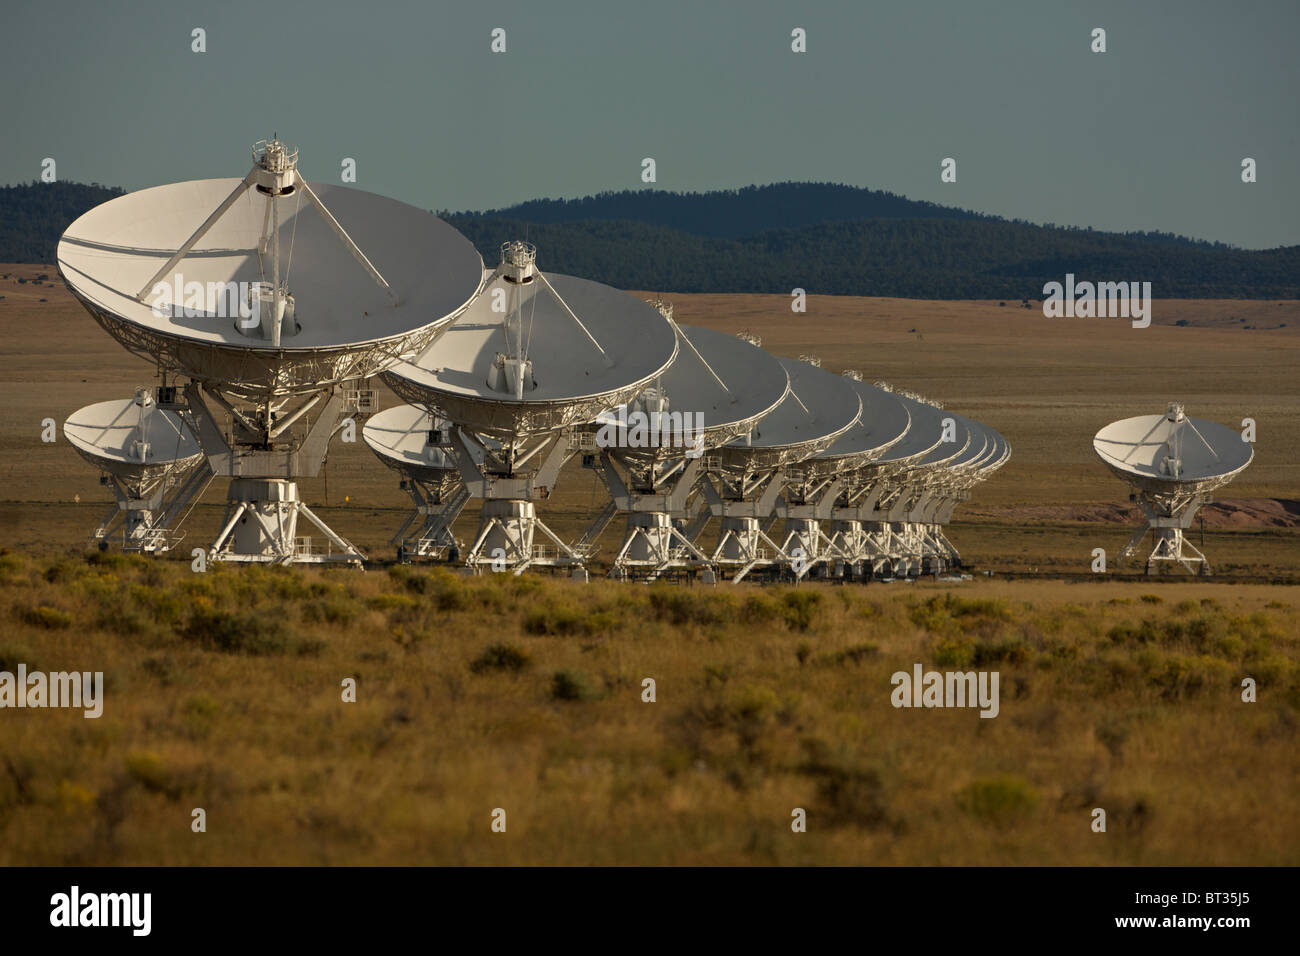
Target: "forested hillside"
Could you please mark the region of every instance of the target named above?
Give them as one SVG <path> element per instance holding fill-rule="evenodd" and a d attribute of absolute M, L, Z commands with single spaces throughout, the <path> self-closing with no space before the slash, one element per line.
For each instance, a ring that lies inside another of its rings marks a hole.
<path fill-rule="evenodd" d="M 1155 297 L 1300 298 L 1300 246 L 1254 252 L 1162 233 L 1110 233 L 1009 220 L 913 200 L 890 193 L 825 183 L 784 183 L 705 193 L 674 193 L 648 189 L 565 200 L 539 200 L 488 212 L 439 213 L 473 240 L 489 263 L 497 261 L 500 242 L 523 237 L 537 244 L 542 268 L 592 278 L 618 287 L 676 292 L 785 292 L 801 287 L 811 293 L 926 298 L 1040 298 L 1044 284 L 1073 273 L 1081 280 L 1150 281 Z M 84 210 L 122 193 L 120 189 L 75 183 L 31 184 L 0 188 L 0 262 L 53 263 L 58 236 Z"/>

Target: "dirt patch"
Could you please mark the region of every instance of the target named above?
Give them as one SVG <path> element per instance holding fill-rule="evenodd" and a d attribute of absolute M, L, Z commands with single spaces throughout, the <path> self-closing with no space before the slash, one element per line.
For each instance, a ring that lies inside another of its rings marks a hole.
<path fill-rule="evenodd" d="M 1300 499 L 1249 498 L 1245 499 L 1221 499 L 1204 506 L 1198 513 L 1198 521 L 1203 518 L 1206 527 L 1241 527 L 1300 528 Z M 1095 523 L 1129 524 L 1141 518 L 1137 507 L 1121 504 L 1082 504 L 1078 505 L 1045 505 L 963 509 L 965 516 L 991 518 L 996 520 L 1053 522 L 1072 521 Z"/>

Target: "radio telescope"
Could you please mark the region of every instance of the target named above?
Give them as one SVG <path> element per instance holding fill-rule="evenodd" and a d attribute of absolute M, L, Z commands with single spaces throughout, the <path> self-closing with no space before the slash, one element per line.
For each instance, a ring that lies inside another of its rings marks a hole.
<path fill-rule="evenodd" d="M 180 413 L 158 408 L 151 388 L 138 388 L 133 399 L 103 401 L 77 410 L 65 422 L 63 432 L 76 451 L 102 472 L 101 482 L 113 488 L 116 500 L 91 537 L 106 549 L 109 538 L 121 531 L 123 550 L 156 554 L 167 551 L 184 536 L 174 529 L 192 501 L 205 489 L 212 477 L 196 439 Z"/>
<path fill-rule="evenodd" d="M 852 381 L 803 362 L 782 357 L 779 362 L 789 376 L 789 392 L 779 405 L 754 426 L 749 435 L 734 440 L 709 455 L 705 465 L 711 480 L 701 485 L 713 514 L 721 519 L 720 537 L 712 558 L 715 564 L 733 569 L 733 581 L 739 581 L 757 566 L 788 563 L 791 559 L 767 534 L 776 517 L 772 514 L 791 467 L 827 450 L 858 421 L 863 405 Z"/>
<path fill-rule="evenodd" d="M 971 487 L 988 479 L 1009 460 L 1011 451 L 1009 444 L 1001 434 L 987 425 L 972 423 L 987 435 L 986 453 L 970 466 L 951 475 L 943 493 L 939 495 L 928 513 L 927 539 L 930 545 L 928 556 L 940 566 L 960 564 L 960 554 L 942 529 L 950 521 L 957 504 L 969 499 Z"/>
<path fill-rule="evenodd" d="M 346 423 L 346 415 L 370 411 L 370 392 L 356 388 L 361 380 L 426 347 L 438 328 L 463 309 L 481 286 L 482 260 L 469 241 L 444 222 L 414 207 L 349 188 L 309 183 L 298 173 L 298 150 L 273 138 L 253 146 L 253 166 L 244 178 L 183 182 L 134 192 L 102 204 L 72 223 L 58 245 L 58 264 L 66 285 L 97 321 L 127 349 L 152 361 L 164 372 L 159 405 L 187 411 L 212 472 L 230 481 L 226 518 L 211 551 L 212 559 L 267 562 L 362 561 L 361 553 L 317 518 L 300 499 L 296 479 L 320 474 L 332 434 Z M 330 544 L 322 549 L 296 534 L 299 515 L 315 525 Z M 180 401 L 167 377 L 188 378 Z"/>
<path fill-rule="evenodd" d="M 1137 416 L 1112 423 L 1099 431 L 1093 441 L 1094 450 L 1111 471 L 1131 485 L 1132 496 L 1145 515 L 1147 523 L 1138 529 L 1120 554 L 1122 558 L 1132 557 L 1148 530 L 1155 536 L 1155 546 L 1146 559 L 1146 572 L 1151 575 L 1159 563 L 1178 563 L 1194 574 L 1211 574 L 1207 558 L 1187 540 L 1184 533 L 1212 491 L 1228 483 L 1253 460 L 1253 448 L 1233 428 L 1188 416 L 1181 403 L 1170 403 L 1164 415 Z"/>
<path fill-rule="evenodd" d="M 453 524 L 470 498 L 445 439 L 451 425 L 421 407 L 403 404 L 382 411 L 368 419 L 363 430 L 363 439 L 379 459 L 402 475 L 401 487 L 413 500 L 415 509 L 390 541 L 398 547 L 398 559 L 405 562 L 417 557 L 452 558 L 459 554 L 461 544 L 453 535 Z"/>
<path fill-rule="evenodd" d="M 944 436 L 943 411 L 931 404 L 895 391 L 894 396 L 909 413 L 909 427 L 902 437 L 871 462 L 849 474 L 846 483 L 832 510 L 831 543 L 848 576 L 893 574 L 894 561 L 902 560 L 907 544 L 896 531 L 893 522 L 901 521 L 908 502 L 908 476 L 917 463 L 940 452 Z M 859 390 L 879 389 L 879 386 L 854 383 Z"/>
<path fill-rule="evenodd" d="M 960 499 L 979 476 L 981 468 L 1001 450 L 990 429 L 963 416 L 948 413 L 969 436 L 962 453 L 926 471 L 908 508 L 905 526 L 913 543 L 913 552 L 919 561 L 918 570 L 940 571 L 960 556 L 943 535 L 938 517 L 945 505 Z"/>
<path fill-rule="evenodd" d="M 435 410 L 453 424 L 446 438 L 471 496 L 484 499 L 478 534 L 465 559 L 471 569 L 492 565 L 519 573 L 531 566 L 569 566 L 581 575 L 587 554 L 563 541 L 536 516 L 534 501 L 548 497 L 565 461 L 577 451 L 575 428 L 632 399 L 669 367 L 677 355 L 678 343 L 673 324 L 651 305 L 602 284 L 564 275 L 549 277 L 536 267 L 536 247 L 514 240 L 503 245 L 500 265 L 485 276 L 482 292 L 415 360 L 396 364 L 383 380 L 405 401 Z M 533 543 L 538 529 L 552 541 L 555 550 Z"/>
<path fill-rule="evenodd" d="M 679 344 L 677 361 L 632 401 L 599 417 L 583 434 L 584 464 L 594 470 L 612 497 L 580 543 L 592 546 L 614 515 L 628 511 L 627 534 L 611 568 L 611 577 L 641 576 L 650 581 L 672 570 L 705 569 L 706 580 L 713 580 L 709 558 L 695 544 L 685 525 L 693 515 L 689 507 L 702 501 L 696 493 L 703 475 L 704 455 L 745 434 L 787 396 L 788 375 L 775 357 L 732 335 L 706 329 L 676 325 Z M 671 320 L 671 305 L 660 301 L 653 304 Z"/>
<path fill-rule="evenodd" d="M 858 394 L 862 404 L 862 412 L 857 422 L 829 447 L 788 470 L 786 486 L 777 503 L 776 513 L 785 519 L 786 536 L 780 551 L 791 557 L 790 564 L 796 579 L 801 578 L 822 563 L 844 558 L 822 527 L 822 521 L 832 518 L 836 502 L 854 483 L 853 475 L 903 439 L 910 427 L 911 417 L 906 406 L 898 397 L 875 386 L 863 384 L 854 374 L 846 373 L 844 377 Z"/>

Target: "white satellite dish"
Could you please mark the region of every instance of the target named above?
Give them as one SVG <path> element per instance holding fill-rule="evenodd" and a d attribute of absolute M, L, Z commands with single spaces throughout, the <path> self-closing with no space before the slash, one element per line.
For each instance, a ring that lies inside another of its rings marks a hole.
<path fill-rule="evenodd" d="M 478 290 L 483 261 L 467 238 L 429 213 L 394 200 L 339 185 L 307 184 L 293 165 L 278 175 L 265 168 L 267 151 L 283 144 L 259 144 L 258 160 L 248 177 L 175 183 L 129 193 L 93 208 L 68 226 L 58 246 L 58 264 L 67 286 L 105 328 L 127 348 L 173 373 L 252 397 L 307 392 L 376 374 L 397 358 L 421 349 L 433 335 L 435 323 L 459 312 Z M 258 310 L 259 325 L 239 314 L 238 284 L 271 283 L 279 271 L 279 301 Z M 183 315 L 188 283 L 200 285 L 201 315 Z M 283 315 L 278 326 L 271 318 L 277 308 Z M 171 288 L 167 299 L 154 288 Z M 236 283 L 234 300 L 226 283 Z"/>
<path fill-rule="evenodd" d="M 112 487 L 117 500 L 91 536 L 104 548 L 112 536 L 121 531 L 123 550 L 150 553 L 167 551 L 183 536 L 174 528 L 190 504 L 211 479 L 200 446 L 184 419 L 175 410 L 158 408 L 151 389 L 140 388 L 133 399 L 105 401 L 78 409 L 64 423 L 64 433 L 74 450 L 102 472 L 101 482 Z"/>
<path fill-rule="evenodd" d="M 380 460 L 403 476 L 400 487 L 412 497 L 415 508 L 390 541 L 398 547 L 398 559 L 405 562 L 418 557 L 443 558 L 459 552 L 460 545 L 453 533 L 453 524 L 470 497 L 462 481 L 450 444 L 451 425 L 423 408 L 406 404 L 387 409 L 369 418 L 363 429 L 363 439 Z"/>
<path fill-rule="evenodd" d="M 910 543 L 895 531 L 895 525 L 903 519 L 908 503 L 918 462 L 952 456 L 951 446 L 943 444 L 945 411 L 933 405 L 901 393 L 891 392 L 909 414 L 909 427 L 902 437 L 873 460 L 850 473 L 848 484 L 835 502 L 830 538 L 837 558 L 849 576 L 893 574 L 896 561 L 901 566 L 910 549 Z"/>
<path fill-rule="evenodd" d="M 778 360 L 789 376 L 790 391 L 784 400 L 755 426 L 749 435 L 726 444 L 710 456 L 709 483 L 703 485 L 712 513 L 721 519 L 720 537 L 712 557 L 713 563 L 733 569 L 732 581 L 739 581 L 756 567 L 788 564 L 792 559 L 772 540 L 762 523 L 772 524 L 778 495 L 787 482 L 787 468 L 826 451 L 858 421 L 863 404 L 853 381 L 803 361 L 782 358 Z"/>
<path fill-rule="evenodd" d="M 829 562 L 845 559 L 822 527 L 822 522 L 832 517 L 837 500 L 856 484 L 855 474 L 903 440 L 911 426 L 911 416 L 906 405 L 894 394 L 846 374 L 846 378 L 862 400 L 862 411 L 858 421 L 828 448 L 792 468 L 776 510 L 786 521 L 786 534 L 780 550 L 791 558 L 790 568 L 797 580 Z"/>
<path fill-rule="evenodd" d="M 279 562 L 360 561 L 365 556 L 326 526 L 299 499 L 296 478 L 319 475 L 331 436 L 347 416 L 367 412 L 371 396 L 356 389 L 357 382 L 420 350 L 478 291 L 482 278 L 482 259 L 467 239 L 429 213 L 392 200 L 340 186 L 311 185 L 298 173 L 298 150 L 275 139 L 254 145 L 252 168 L 245 177 L 178 183 L 130 193 L 92 209 L 69 226 L 58 246 L 58 267 L 68 287 L 100 324 L 130 351 L 147 357 L 168 375 L 190 378 L 183 399 L 214 474 L 231 478 L 226 519 L 209 555 L 216 560 Z M 323 547 L 296 533 L 300 514 L 320 529 L 328 543 Z"/>
<path fill-rule="evenodd" d="M 636 576 L 651 580 L 671 571 L 703 569 L 707 580 L 714 579 L 709 558 L 695 544 L 687 526 L 704 503 L 697 492 L 707 454 L 740 436 L 746 435 L 788 396 L 788 374 L 774 356 L 735 336 L 713 330 L 678 325 L 679 348 L 676 362 L 633 400 L 598 417 L 583 437 L 588 447 L 583 463 L 592 468 L 610 493 L 611 501 L 595 519 L 580 544 L 591 547 L 617 512 L 628 512 L 627 534 L 610 570 L 613 577 Z M 660 300 L 652 304 L 671 319 L 671 305 Z"/>
<path fill-rule="evenodd" d="M 941 571 L 960 562 L 960 555 L 943 530 L 957 504 L 969 497 L 969 489 L 989 475 L 992 468 L 999 467 L 1009 449 L 999 435 L 986 425 L 958 416 L 970 435 L 970 441 L 962 454 L 933 473 L 925 485 L 923 497 L 913 503 L 909 517 L 915 537 L 921 544 L 921 570 Z"/>
<path fill-rule="evenodd" d="M 1138 416 L 1115 422 L 1101 429 L 1094 438 L 1094 450 L 1111 471 L 1133 487 L 1132 499 L 1140 506 L 1147 520 L 1123 549 L 1121 557 L 1130 558 L 1149 529 L 1155 536 L 1155 545 L 1147 559 L 1147 573 L 1152 573 L 1158 563 L 1175 562 L 1194 573 L 1210 574 L 1207 558 L 1187 540 L 1184 533 L 1211 492 L 1228 483 L 1251 463 L 1254 449 L 1233 428 L 1187 416 L 1182 404 L 1171 403 L 1163 415 Z"/>
<path fill-rule="evenodd" d="M 518 240 L 502 245 L 500 266 L 486 276 L 481 294 L 414 360 L 397 364 L 383 379 L 404 401 L 433 409 L 452 423 L 453 450 L 469 493 L 484 500 L 479 532 L 465 559 L 468 568 L 509 567 L 517 574 L 534 565 L 567 566 L 583 577 L 586 554 L 563 542 L 537 518 L 534 501 L 548 497 L 564 463 L 575 451 L 573 429 L 630 400 L 666 371 L 677 355 L 678 343 L 672 322 L 651 305 L 605 285 L 568 276 L 549 277 L 536 267 L 536 248 Z M 552 540 L 553 547 L 533 545 L 537 529 Z"/>

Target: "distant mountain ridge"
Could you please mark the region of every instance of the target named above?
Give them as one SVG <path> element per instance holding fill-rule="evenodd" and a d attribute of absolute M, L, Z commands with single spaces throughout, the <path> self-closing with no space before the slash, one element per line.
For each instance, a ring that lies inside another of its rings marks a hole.
<path fill-rule="evenodd" d="M 71 223 L 90 208 L 124 193 L 121 188 L 71 182 L 33 183 L 0 187 L 0 262 L 15 263 L 54 263 L 58 239 Z"/>
<path fill-rule="evenodd" d="M 820 223 L 876 219 L 923 219 L 974 220 L 1025 225 L 1035 224 L 909 198 L 890 192 L 825 182 L 786 182 L 728 190 L 681 193 L 649 189 L 606 192 L 575 199 L 540 199 L 488 211 L 438 212 L 442 217 L 459 221 L 493 219 L 548 224 L 594 221 L 624 221 L 663 226 L 703 237 L 742 239 L 772 230 L 796 229 Z M 1166 233 L 1130 233 L 1125 235 L 1181 244 L 1225 248 L 1229 246 Z"/>
<path fill-rule="evenodd" d="M 1062 281 L 1067 272 L 1092 281 L 1150 281 L 1156 298 L 1300 298 L 1300 245 L 1256 252 L 1165 233 L 1116 233 L 1029 223 L 913 200 L 892 193 L 826 183 L 781 183 L 702 193 L 674 193 L 651 189 L 606 193 L 570 200 L 536 200 L 493 211 L 439 213 L 474 242 L 489 264 L 497 262 L 501 242 L 524 237 L 537 244 L 539 265 L 548 270 L 591 278 L 620 288 L 686 292 L 789 293 L 794 287 L 819 294 L 961 299 L 1039 299 L 1045 282 Z M 96 184 L 34 183 L 0 188 L 0 262 L 53 263 L 59 235 L 84 211 L 123 192 Z"/>

